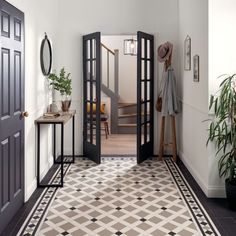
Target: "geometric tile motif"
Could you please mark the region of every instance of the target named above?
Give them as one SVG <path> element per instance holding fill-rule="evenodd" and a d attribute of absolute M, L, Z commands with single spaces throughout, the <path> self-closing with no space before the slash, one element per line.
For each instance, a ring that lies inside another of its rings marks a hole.
<path fill-rule="evenodd" d="M 17 235 L 17 236 L 22 235 L 26 236 L 35 235 L 36 232 L 39 226 L 42 221 L 47 210 L 54 198 L 56 192 L 58 188 L 48 187 L 42 192 L 42 193 L 39 199 L 31 211 Z M 58 169 L 54 175 L 52 177 L 51 181 L 48 183 L 59 184 L 61 180 L 60 173 L 60 169 Z M 64 176 L 68 170 L 70 165 L 68 164 L 64 164 Z"/>
<path fill-rule="evenodd" d="M 102 159 L 102 163 L 98 165 L 87 159 L 83 158 L 76 158 L 75 164 L 71 165 L 65 177 L 65 183 L 63 188 L 57 188 L 48 210 L 41 218 L 42 223 L 32 231 L 23 230 L 21 235 L 33 235 L 35 234 L 43 236 L 61 235 L 86 236 L 139 236 L 155 236 L 174 235 L 179 236 L 202 235 L 207 235 L 208 229 L 210 233 L 212 229 L 204 225 L 205 234 L 201 233 L 199 226 L 184 202 L 185 198 L 181 196 L 174 182 L 168 169 L 172 163 L 166 164 L 155 159 L 145 161 L 144 163 L 137 165 L 136 158 L 120 157 L 111 158 L 107 157 Z M 170 167 L 174 172 L 174 166 Z M 205 218 L 201 218 L 205 223 Z"/>
<path fill-rule="evenodd" d="M 169 170 L 172 175 L 174 181 L 181 194 L 184 201 L 188 207 L 190 213 L 198 226 L 198 227 L 203 235 L 208 235 L 215 236 L 220 235 L 216 227 L 203 207 L 191 188 L 184 177 L 183 176 L 177 165 L 170 159 L 166 159 L 165 161 L 167 166 Z"/>

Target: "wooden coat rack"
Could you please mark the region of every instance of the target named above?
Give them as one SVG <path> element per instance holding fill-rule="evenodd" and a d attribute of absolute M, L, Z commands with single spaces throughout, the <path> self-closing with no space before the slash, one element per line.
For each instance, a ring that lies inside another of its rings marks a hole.
<path fill-rule="evenodd" d="M 165 124 L 165 116 L 162 117 L 161 126 L 160 142 L 159 153 L 159 159 L 162 160 L 163 160 L 163 158 L 164 150 L 165 146 L 171 146 L 172 148 L 172 153 L 173 159 L 176 163 L 177 157 L 177 153 L 176 136 L 176 131 L 175 120 L 175 116 L 171 115 L 171 120 L 172 138 L 172 142 L 167 144 L 164 142 Z"/>
<path fill-rule="evenodd" d="M 165 146 L 169 146 L 172 147 L 172 153 L 173 159 L 176 163 L 177 159 L 177 152 L 176 137 L 176 133 L 175 116 L 173 115 L 170 116 L 171 120 L 171 124 L 172 142 L 166 144 L 165 141 L 165 123 L 166 117 L 164 116 L 162 116 L 161 125 L 160 141 L 159 154 L 159 159 L 162 160 L 163 160 L 164 150 Z M 171 65 L 172 53 L 169 58 L 165 62 L 165 70 L 169 69 L 167 68 Z"/>

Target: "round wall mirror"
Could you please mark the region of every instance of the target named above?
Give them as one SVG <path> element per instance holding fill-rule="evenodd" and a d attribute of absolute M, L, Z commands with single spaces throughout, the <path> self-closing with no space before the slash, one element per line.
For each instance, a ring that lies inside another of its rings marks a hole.
<path fill-rule="evenodd" d="M 40 52 L 40 58 L 41 68 L 43 75 L 48 76 L 50 74 L 52 63 L 52 51 L 51 44 L 45 32 L 45 38 L 42 40 Z"/>

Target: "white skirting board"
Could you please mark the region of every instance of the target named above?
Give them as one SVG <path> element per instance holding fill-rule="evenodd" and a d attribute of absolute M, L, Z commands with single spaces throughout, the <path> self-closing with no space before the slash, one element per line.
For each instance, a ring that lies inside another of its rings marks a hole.
<path fill-rule="evenodd" d="M 223 186 L 209 186 L 204 182 L 200 176 L 192 166 L 190 162 L 189 162 L 187 157 L 186 157 L 182 151 L 178 151 L 178 156 L 179 156 L 181 160 L 189 171 L 200 187 L 205 194 L 208 198 L 225 198 L 225 187 Z"/>
<path fill-rule="evenodd" d="M 37 178 L 36 175 L 32 182 L 28 187 L 25 192 L 25 195 L 24 202 L 27 202 L 37 187 Z M 46 166 L 43 171 L 42 171 L 40 175 L 40 179 L 44 178 L 47 173 L 52 166 L 53 164 L 53 156 L 51 156 L 48 160 L 48 162 Z"/>

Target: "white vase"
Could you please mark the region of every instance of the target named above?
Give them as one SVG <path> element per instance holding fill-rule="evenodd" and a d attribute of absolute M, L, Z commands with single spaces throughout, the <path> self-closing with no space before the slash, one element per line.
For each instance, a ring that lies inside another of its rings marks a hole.
<path fill-rule="evenodd" d="M 55 113 L 59 111 L 57 105 L 55 101 L 55 90 L 53 86 L 52 91 L 52 104 L 50 104 L 50 112 L 51 112 Z"/>
<path fill-rule="evenodd" d="M 56 113 L 57 111 L 58 113 L 58 108 L 55 101 L 54 100 L 50 106 L 50 112 Z"/>

